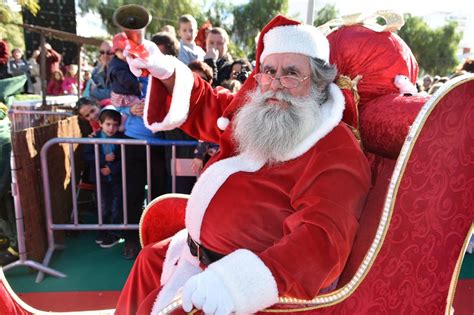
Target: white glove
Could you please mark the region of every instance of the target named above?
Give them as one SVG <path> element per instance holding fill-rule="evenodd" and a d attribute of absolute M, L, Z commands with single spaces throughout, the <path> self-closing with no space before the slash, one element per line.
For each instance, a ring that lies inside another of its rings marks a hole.
<path fill-rule="evenodd" d="M 138 77 L 142 75 L 142 69 L 147 69 L 151 75 L 161 80 L 167 79 L 173 75 L 175 68 L 169 57 L 166 56 L 161 52 L 156 44 L 148 40 L 143 40 L 142 44 L 147 52 L 148 52 L 148 56 L 143 58 L 140 57 L 134 58 L 130 52 L 129 53 L 130 47 L 128 44 L 124 51 L 124 55 L 126 58 L 130 69 L 133 74 Z"/>
<path fill-rule="evenodd" d="M 230 294 L 227 288 L 217 274 L 213 271 L 207 268 L 206 270 L 190 278 L 185 284 L 183 288 L 182 299 L 183 307 L 184 311 L 189 312 L 193 309 L 193 304 L 197 308 L 202 310 L 205 314 L 226 315 L 231 314 L 234 308 L 234 303 Z"/>

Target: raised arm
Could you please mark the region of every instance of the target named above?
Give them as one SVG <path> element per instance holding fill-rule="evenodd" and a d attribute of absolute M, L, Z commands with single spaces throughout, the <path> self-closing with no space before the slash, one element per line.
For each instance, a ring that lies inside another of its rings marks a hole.
<path fill-rule="evenodd" d="M 163 55 L 155 44 L 149 41 L 144 41 L 143 44 L 145 52 L 142 57 L 133 58 L 128 50 L 124 52 L 132 72 L 137 76 L 142 75 L 143 70 L 147 70 L 151 76 L 145 102 L 144 119 L 146 126 L 154 132 L 165 130 L 171 130 L 178 127 L 195 138 L 218 143 L 222 130 L 218 129 L 216 121 L 233 98 L 233 94 L 227 91 L 216 91 L 209 84 L 193 74 L 189 68 L 176 58 L 168 55 Z"/>

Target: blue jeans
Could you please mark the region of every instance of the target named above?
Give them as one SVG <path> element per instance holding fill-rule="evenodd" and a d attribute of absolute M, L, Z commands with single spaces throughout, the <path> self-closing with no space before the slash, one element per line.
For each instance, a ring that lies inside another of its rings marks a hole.
<path fill-rule="evenodd" d="M 122 192 L 121 181 L 118 179 L 113 179 L 110 181 L 101 181 L 102 205 L 102 218 L 104 224 L 118 224 L 122 223 L 123 212 L 122 201 Z M 117 232 L 111 231 L 115 234 L 120 234 Z"/>

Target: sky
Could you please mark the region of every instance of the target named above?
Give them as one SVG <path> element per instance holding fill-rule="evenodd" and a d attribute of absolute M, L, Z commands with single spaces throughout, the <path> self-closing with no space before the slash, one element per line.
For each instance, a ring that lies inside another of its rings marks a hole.
<path fill-rule="evenodd" d="M 362 12 L 365 13 L 372 13 L 377 10 L 394 10 L 403 13 L 410 13 L 413 15 L 423 17 L 431 27 L 441 27 L 446 21 L 446 17 L 452 15 L 463 18 L 464 28 L 464 36 L 460 46 L 469 47 L 474 51 L 474 1 L 470 0 L 452 0 L 444 1 L 422 0 L 339 0 L 314 0 L 314 7 L 317 11 L 327 4 L 334 4 L 340 15 L 344 15 Z M 88 15 L 85 17 L 78 17 L 78 34 L 86 36 L 92 34 L 106 36 L 105 31 L 100 28 L 100 19 L 98 16 Z M 298 16 L 302 20 L 306 19 L 308 4 L 308 0 L 289 0 L 289 14 L 292 16 Z M 248 0 L 235 0 L 231 3 L 238 5 L 248 2 Z"/>

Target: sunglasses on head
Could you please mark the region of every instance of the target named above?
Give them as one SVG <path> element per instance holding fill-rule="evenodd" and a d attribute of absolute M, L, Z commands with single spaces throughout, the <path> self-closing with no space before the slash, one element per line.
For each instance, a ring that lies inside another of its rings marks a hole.
<path fill-rule="evenodd" d="M 98 52 L 102 55 L 106 54 L 109 55 L 113 55 L 114 53 L 110 51 L 105 51 L 101 50 Z"/>

